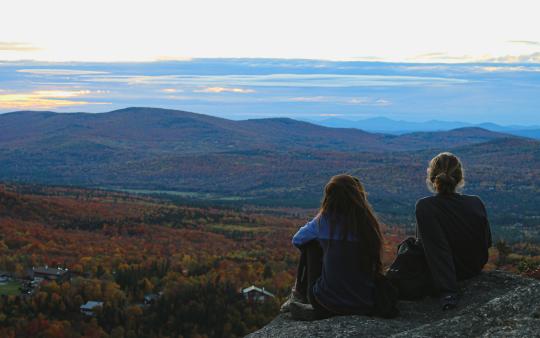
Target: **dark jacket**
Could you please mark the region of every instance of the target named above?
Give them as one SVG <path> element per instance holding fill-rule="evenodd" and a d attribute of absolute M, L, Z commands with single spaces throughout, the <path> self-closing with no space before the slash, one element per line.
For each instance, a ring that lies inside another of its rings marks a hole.
<path fill-rule="evenodd" d="M 367 314 L 372 310 L 373 304 L 374 281 L 372 275 L 361 268 L 364 261 L 359 241 L 350 236 L 346 239 L 342 239 L 339 231 L 335 231 L 330 239 L 330 229 L 326 217 L 316 217 L 301 228 L 294 236 L 292 241 L 295 246 L 299 247 L 313 240 L 317 240 L 323 250 L 323 259 L 322 274 L 313 287 L 313 294 L 319 303 L 331 311 L 338 314 Z"/>
<path fill-rule="evenodd" d="M 488 259 L 488 249 L 492 244 L 491 233 L 485 207 L 479 197 L 454 193 L 452 194 L 439 194 L 421 199 L 416 203 L 417 234 L 424 247 L 427 262 L 431 272 L 436 290 L 444 294 L 457 293 L 457 280 L 467 279 L 479 274 Z"/>

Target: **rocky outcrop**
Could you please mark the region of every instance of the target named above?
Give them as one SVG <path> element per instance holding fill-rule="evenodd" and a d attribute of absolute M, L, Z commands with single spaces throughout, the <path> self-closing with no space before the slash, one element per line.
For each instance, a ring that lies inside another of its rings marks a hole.
<path fill-rule="evenodd" d="M 478 277 L 462 283 L 461 287 L 462 293 L 460 305 L 457 309 L 445 312 L 441 310 L 437 299 L 428 298 L 415 302 L 400 302 L 399 307 L 402 315 L 392 320 L 362 316 L 341 316 L 313 322 L 303 322 L 291 320 L 290 314 L 281 314 L 269 324 L 258 331 L 249 335 L 248 338 L 277 337 L 330 337 L 334 338 L 341 337 L 490 337 L 540 337 L 540 281 L 534 279 L 499 271 L 484 272 Z"/>

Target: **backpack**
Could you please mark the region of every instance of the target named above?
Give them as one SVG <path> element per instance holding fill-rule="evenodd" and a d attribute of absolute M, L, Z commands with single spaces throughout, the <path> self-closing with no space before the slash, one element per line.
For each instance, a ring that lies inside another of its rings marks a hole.
<path fill-rule="evenodd" d="M 397 255 L 386 274 L 387 278 L 398 291 L 399 299 L 408 300 L 413 300 L 422 298 L 428 294 L 432 293 L 433 287 L 431 275 L 426 259 L 422 243 L 413 237 L 409 237 L 398 245 Z"/>
<path fill-rule="evenodd" d="M 394 318 L 399 315 L 399 311 L 397 307 L 398 295 L 398 291 L 392 284 L 387 277 L 379 273 L 376 273 L 374 279 L 375 286 L 374 297 L 374 305 L 372 315 L 384 318 Z"/>

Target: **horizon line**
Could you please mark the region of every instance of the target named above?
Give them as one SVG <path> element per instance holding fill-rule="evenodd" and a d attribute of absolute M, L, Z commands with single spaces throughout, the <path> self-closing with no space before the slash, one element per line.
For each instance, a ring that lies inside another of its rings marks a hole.
<path fill-rule="evenodd" d="M 502 124 L 490 121 L 479 122 L 477 123 L 466 122 L 459 120 L 450 120 L 434 119 L 418 121 L 411 120 L 390 118 L 383 115 L 378 115 L 357 119 L 353 119 L 337 116 L 317 116 L 320 117 L 324 117 L 324 119 L 316 120 L 308 118 L 294 118 L 289 116 L 281 115 L 276 116 L 259 114 L 264 116 L 258 117 L 236 119 L 228 117 L 224 117 L 206 113 L 202 113 L 174 108 L 167 108 L 148 106 L 126 106 L 126 107 L 105 111 L 98 112 L 70 111 L 64 112 L 45 109 L 34 109 L 7 111 L 0 111 L 0 115 L 19 113 L 29 113 L 33 112 L 40 113 L 44 113 L 48 112 L 60 115 L 65 114 L 107 114 L 122 110 L 133 109 L 153 109 L 166 110 L 208 116 L 235 121 L 243 121 L 257 119 L 268 119 L 285 118 L 303 122 L 308 122 L 314 124 L 318 121 L 323 121 L 331 119 L 335 119 L 344 120 L 350 122 L 358 122 L 381 118 L 394 122 L 400 122 L 415 123 L 419 124 L 432 122 L 455 123 L 460 123 L 467 124 L 462 128 L 473 127 L 477 127 L 484 124 L 491 124 L 502 127 L 536 127 L 540 128 L 540 125 L 534 124 Z M 344 127 L 332 127 L 335 128 L 346 128 Z"/>

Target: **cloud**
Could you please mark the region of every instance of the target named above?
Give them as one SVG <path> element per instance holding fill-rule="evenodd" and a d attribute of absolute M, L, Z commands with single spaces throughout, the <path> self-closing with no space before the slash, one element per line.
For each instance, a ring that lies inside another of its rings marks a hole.
<path fill-rule="evenodd" d="M 375 105 L 382 106 L 390 105 L 392 103 L 388 100 L 383 99 L 379 99 L 375 101 Z"/>
<path fill-rule="evenodd" d="M 353 98 L 349 100 L 348 99 L 347 103 L 354 104 L 362 105 L 367 104 L 371 101 L 367 98 Z"/>
<path fill-rule="evenodd" d="M 293 97 L 288 99 L 288 101 L 295 102 L 326 102 L 330 99 L 328 97 L 322 96 L 314 96 L 312 97 Z"/>
<path fill-rule="evenodd" d="M 449 65 L 424 64 L 419 64 L 421 65 L 401 65 L 396 67 L 400 70 L 409 71 L 445 71 L 450 70 L 451 66 Z"/>
<path fill-rule="evenodd" d="M 179 56 L 169 56 L 163 55 L 165 56 L 158 56 L 156 57 L 156 61 L 183 61 L 187 62 L 195 60 L 191 57 Z"/>
<path fill-rule="evenodd" d="M 324 117 L 332 117 L 343 116 L 343 114 L 327 113 L 329 114 L 322 113 L 324 114 L 319 114 L 319 116 Z"/>
<path fill-rule="evenodd" d="M 536 53 L 520 55 L 510 55 L 492 58 L 488 60 L 492 62 L 511 63 L 540 63 L 540 52 L 536 52 Z"/>
<path fill-rule="evenodd" d="M 174 75 L 101 75 L 103 76 L 98 75 L 96 76 L 89 76 L 79 79 L 82 81 L 88 82 L 103 83 L 124 83 L 130 85 L 177 85 L 182 84 L 182 76 Z"/>
<path fill-rule="evenodd" d="M 352 97 L 326 96 L 313 96 L 309 97 L 295 97 L 287 98 L 286 101 L 290 102 L 313 103 L 323 103 L 321 102 L 337 104 L 356 105 L 384 106 L 392 104 L 389 100 L 375 98 L 365 97 Z"/>
<path fill-rule="evenodd" d="M 169 95 L 165 98 L 172 100 L 191 100 L 194 98 L 192 97 L 180 95 Z"/>
<path fill-rule="evenodd" d="M 540 72 L 540 67 L 515 66 L 485 66 L 481 67 L 475 67 L 474 69 L 479 71 L 488 72 Z"/>
<path fill-rule="evenodd" d="M 477 56 L 465 55 L 450 55 L 446 53 L 432 53 L 422 54 L 409 59 L 419 62 L 427 61 L 428 62 L 460 63 L 536 63 L 540 63 L 540 52 L 537 52 L 529 54 L 509 55 L 502 56 L 484 55 Z M 536 43 L 533 41 L 519 41 L 523 43 L 526 42 L 530 44 Z"/>
<path fill-rule="evenodd" d="M 109 72 L 101 71 L 82 70 L 68 69 L 21 69 L 16 72 L 33 74 L 40 75 L 61 75 L 65 76 L 72 75 L 90 75 L 105 74 L 109 74 Z"/>
<path fill-rule="evenodd" d="M 17 42 L 0 42 L 0 51 L 27 52 L 36 51 L 41 49 L 32 45 L 27 43 Z"/>
<path fill-rule="evenodd" d="M 540 46 L 540 42 L 539 41 L 523 40 L 510 40 L 509 43 L 517 44 L 528 45 L 536 46 Z"/>
<path fill-rule="evenodd" d="M 451 55 L 447 53 L 443 52 L 434 52 L 428 53 L 418 55 L 408 59 L 409 60 L 417 62 L 425 62 L 423 61 L 431 62 L 456 63 L 476 62 L 487 61 L 489 58 L 489 56 L 481 56 L 481 57 L 466 55 Z"/>
<path fill-rule="evenodd" d="M 347 101 L 346 103 L 356 105 L 361 105 L 380 106 L 386 106 L 391 104 L 392 103 L 388 100 L 384 99 L 376 99 L 365 97 L 362 97 L 358 98 L 353 98 Z"/>
<path fill-rule="evenodd" d="M 208 87 L 202 89 L 194 90 L 194 92 L 205 93 L 222 93 L 226 92 L 235 93 L 254 93 L 255 91 L 256 90 L 240 88 L 220 87 Z"/>
<path fill-rule="evenodd" d="M 95 104 L 111 104 L 106 102 L 92 102 L 69 99 L 84 96 L 88 96 L 95 93 L 104 93 L 101 91 L 95 92 L 87 90 L 69 91 L 71 90 L 35 90 L 37 91 L 18 93 L 0 94 L 0 109 L 45 109 L 61 107 L 72 106 Z"/>
<path fill-rule="evenodd" d="M 160 90 L 163 92 L 168 93 L 173 93 L 182 92 L 185 90 L 173 88 L 164 88 Z"/>
<path fill-rule="evenodd" d="M 190 87 L 195 87 L 197 92 L 219 93 L 224 92 L 249 93 L 251 89 L 242 89 L 242 87 L 300 87 L 305 88 L 310 87 L 333 88 L 356 87 L 421 86 L 447 85 L 468 83 L 470 81 L 463 79 L 446 77 L 395 75 L 340 74 L 320 74 L 316 73 L 306 74 L 289 74 L 275 73 L 275 74 L 245 75 L 102 75 L 81 77 L 80 81 L 99 83 L 124 83 L 130 85 L 154 85 Z"/>

